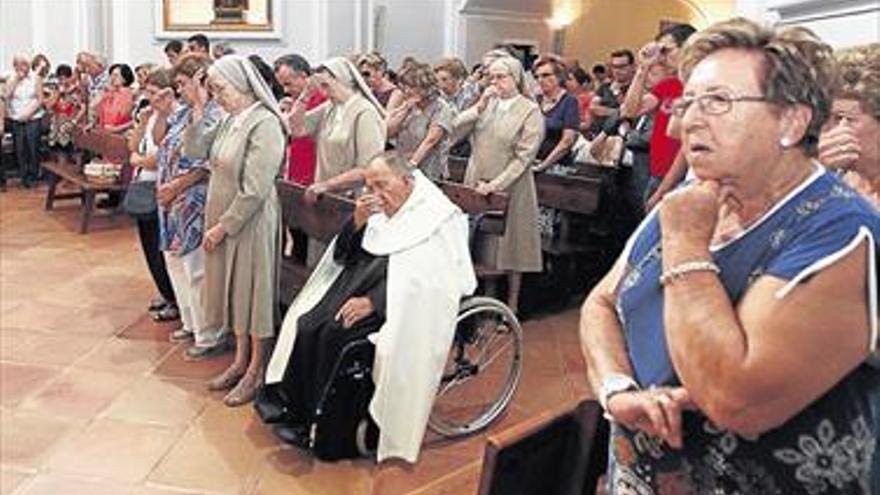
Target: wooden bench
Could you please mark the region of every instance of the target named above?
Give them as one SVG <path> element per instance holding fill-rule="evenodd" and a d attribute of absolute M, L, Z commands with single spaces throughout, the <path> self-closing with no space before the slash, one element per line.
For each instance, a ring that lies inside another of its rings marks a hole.
<path fill-rule="evenodd" d="M 542 239 L 542 247 L 544 251 L 556 255 L 564 255 L 591 252 L 591 246 L 580 244 L 572 238 L 572 215 L 593 216 L 598 213 L 602 188 L 602 181 L 597 178 L 574 175 L 566 176 L 552 174 L 540 173 L 535 176 L 536 187 L 539 205 L 555 209 L 567 213 L 561 216 L 559 229 L 553 239 Z"/>
<path fill-rule="evenodd" d="M 592 216 L 598 214 L 603 188 L 603 181 L 590 167 L 577 166 L 575 175 L 561 175 L 541 173 L 534 174 L 538 204 L 571 214 L 585 216 Z M 541 241 L 543 250 L 555 255 L 564 255 L 591 252 L 590 246 L 580 245 L 572 240 L 570 216 L 564 214 L 558 235 L 554 239 Z M 450 156 L 448 160 L 450 179 L 455 182 L 463 182 L 468 162 L 468 157 Z"/>
<path fill-rule="evenodd" d="M 89 225 L 95 206 L 95 198 L 98 193 L 116 193 L 123 194 L 130 177 L 129 152 L 126 140 L 123 136 L 96 131 L 74 134 L 74 145 L 79 152 L 75 163 L 64 161 L 60 154 L 56 161 L 43 163 L 43 168 L 49 172 L 49 186 L 45 206 L 45 210 L 52 210 L 56 199 L 79 199 L 83 207 L 80 232 L 87 233 Z M 101 159 L 123 164 L 119 182 L 111 184 L 103 184 L 90 181 L 83 173 L 86 155 L 84 152 L 102 157 Z M 57 186 L 62 179 L 78 186 L 79 192 L 57 193 Z M 118 208 L 114 208 L 111 214 L 116 215 Z"/>
<path fill-rule="evenodd" d="M 309 205 L 305 199 L 306 186 L 282 181 L 278 181 L 277 187 L 282 213 L 282 225 L 286 228 L 297 229 L 305 233 L 311 238 L 327 244 L 335 236 L 354 211 L 354 200 L 335 194 L 322 194 L 314 205 Z M 472 215 L 479 215 L 478 231 L 502 236 L 506 227 L 506 212 L 508 204 L 508 196 L 504 194 L 481 195 L 472 189 L 462 185 L 449 182 L 441 182 L 437 184 L 445 194 L 466 213 Z M 312 269 L 292 256 L 282 256 L 280 280 L 280 302 L 285 306 L 290 303 L 309 277 Z"/>
<path fill-rule="evenodd" d="M 608 424 L 602 417 L 601 408 L 595 400 L 585 400 L 576 405 L 567 405 L 554 411 L 547 411 L 497 434 L 490 435 L 487 440 L 477 495 L 579 495 L 594 494 L 599 477 L 606 471 L 607 458 Z"/>
<path fill-rule="evenodd" d="M 303 231 L 310 238 L 327 244 L 340 230 L 345 221 L 354 213 L 354 202 L 347 198 L 329 193 L 321 195 L 314 205 L 308 204 L 305 199 L 306 186 L 279 180 L 276 185 L 280 201 L 283 227 Z M 308 279 L 312 269 L 292 256 L 283 256 L 281 256 L 279 298 L 283 307 L 289 305 Z"/>

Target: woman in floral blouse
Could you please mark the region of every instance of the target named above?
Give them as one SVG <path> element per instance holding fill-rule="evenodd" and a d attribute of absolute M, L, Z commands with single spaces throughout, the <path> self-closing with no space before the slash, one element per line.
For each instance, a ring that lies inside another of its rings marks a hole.
<path fill-rule="evenodd" d="M 744 19 L 732 19 L 695 34 L 684 48 L 681 70 L 685 93 L 669 110 L 680 119 L 684 152 L 696 178 L 666 197 L 637 230 L 617 264 L 587 298 L 581 322 L 582 347 L 590 369 L 589 375 L 612 424 L 608 490 L 615 494 L 763 494 L 800 495 L 878 493 L 877 440 L 880 433 L 880 370 L 867 362 L 877 345 L 876 252 L 880 231 L 878 211 L 814 159 L 821 127 L 829 115 L 834 68 L 831 49 L 803 27 L 774 31 Z"/>
<path fill-rule="evenodd" d="M 193 340 L 195 344 L 186 350 L 186 356 L 192 360 L 213 356 L 227 349 L 223 328 L 213 328 L 206 319 L 204 293 L 205 252 L 202 246 L 203 240 L 209 168 L 208 160 L 204 158 L 193 158 L 181 152 L 184 136 L 193 119 L 194 107 L 199 108 L 204 126 L 218 126 L 225 114 L 216 102 L 208 99 L 207 90 L 199 79 L 209 67 L 209 60 L 204 56 L 193 54 L 181 58 L 173 71 L 174 82 L 181 96 L 177 100 L 171 87 L 163 88 L 155 83 L 172 76 L 171 72 L 160 69 L 147 77 L 147 92 L 154 94 L 152 106 L 158 117 L 154 135 L 158 148 L 156 157 L 159 176 L 157 183 L 157 201 L 159 205 L 160 243 L 177 298 L 183 327 L 172 335 L 174 340 Z"/>

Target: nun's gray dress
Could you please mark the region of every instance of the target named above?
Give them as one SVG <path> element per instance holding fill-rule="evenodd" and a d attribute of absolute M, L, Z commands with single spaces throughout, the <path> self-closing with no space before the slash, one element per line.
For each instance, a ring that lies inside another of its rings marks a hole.
<path fill-rule="evenodd" d="M 223 242 L 212 252 L 206 253 L 205 280 L 206 318 L 210 327 L 232 328 L 236 334 L 251 334 L 259 338 L 271 337 L 280 316 L 276 299 L 278 274 L 277 255 L 280 242 L 280 206 L 275 187 L 275 179 L 281 172 L 285 157 L 286 138 L 280 120 L 262 104 L 257 103 L 252 107 L 228 118 L 214 130 L 199 130 L 198 122 L 186 144 L 186 154 L 208 156 L 210 160 L 211 175 L 207 195 L 205 228 L 210 229 L 219 222 L 227 233 Z"/>

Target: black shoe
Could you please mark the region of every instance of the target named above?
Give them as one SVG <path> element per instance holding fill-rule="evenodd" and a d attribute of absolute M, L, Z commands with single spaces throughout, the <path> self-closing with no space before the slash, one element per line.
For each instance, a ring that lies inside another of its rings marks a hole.
<path fill-rule="evenodd" d="M 156 312 L 152 314 L 153 321 L 161 322 L 174 321 L 179 319 L 179 311 L 176 305 L 172 304 L 166 304 L 163 308 Z"/>
<path fill-rule="evenodd" d="M 274 433 L 283 441 L 291 445 L 304 449 L 309 449 L 310 443 L 308 427 L 304 425 L 282 424 L 284 425 L 275 425 L 273 428 Z"/>
<path fill-rule="evenodd" d="M 162 297 L 158 297 L 150 302 L 148 309 L 149 312 L 156 312 L 160 310 L 169 303 Z"/>

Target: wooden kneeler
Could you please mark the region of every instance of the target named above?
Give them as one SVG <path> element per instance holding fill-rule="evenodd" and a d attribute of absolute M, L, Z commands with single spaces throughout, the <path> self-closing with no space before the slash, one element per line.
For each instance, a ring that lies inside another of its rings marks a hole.
<path fill-rule="evenodd" d="M 585 400 L 574 406 L 570 405 L 554 411 L 548 411 L 520 424 L 494 435 L 489 436 L 485 450 L 482 471 L 477 495 L 582 495 L 595 493 L 598 479 L 605 471 L 607 462 L 608 424 L 602 417 L 601 407 L 595 400 Z"/>

